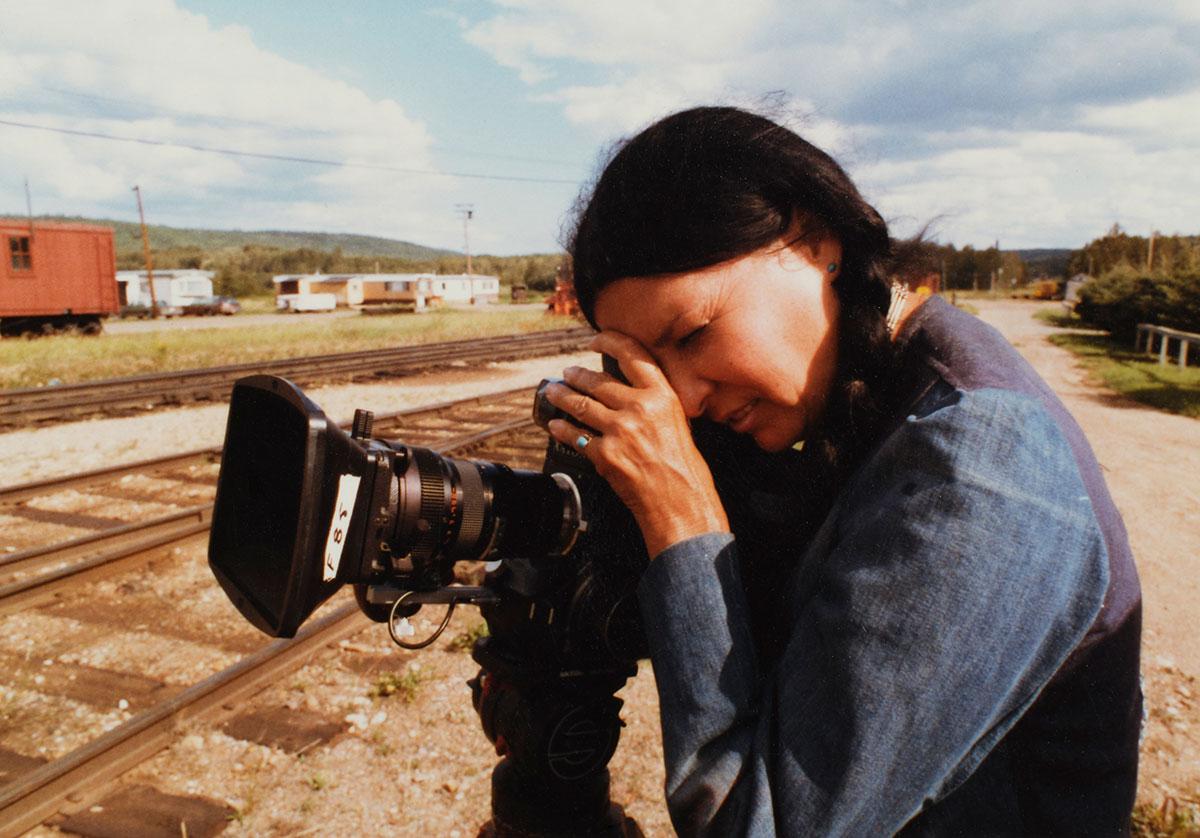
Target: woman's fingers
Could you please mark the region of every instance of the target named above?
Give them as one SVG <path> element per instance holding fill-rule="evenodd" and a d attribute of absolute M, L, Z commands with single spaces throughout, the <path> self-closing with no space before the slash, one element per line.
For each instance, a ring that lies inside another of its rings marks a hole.
<path fill-rule="evenodd" d="M 596 400 L 608 407 L 616 409 L 625 406 L 633 395 L 629 386 L 605 373 L 581 367 L 572 366 L 564 370 L 563 379 L 571 388 Z"/>
<path fill-rule="evenodd" d="M 589 344 L 590 349 L 613 357 L 618 361 L 622 372 L 633 387 L 644 388 L 666 385 L 666 379 L 664 374 L 648 351 L 636 340 L 620 332 L 607 330 L 598 334 Z"/>
<path fill-rule="evenodd" d="M 574 448 L 585 454 L 592 453 L 588 449 L 594 451 L 597 444 L 602 437 L 598 437 L 594 433 L 566 420 L 560 419 L 553 419 L 547 424 L 547 429 L 551 436 L 564 445 Z"/>
<path fill-rule="evenodd" d="M 545 395 L 551 404 L 569 414 L 579 423 L 603 432 L 611 425 L 614 410 L 580 389 L 560 383 L 552 383 L 546 388 Z"/>

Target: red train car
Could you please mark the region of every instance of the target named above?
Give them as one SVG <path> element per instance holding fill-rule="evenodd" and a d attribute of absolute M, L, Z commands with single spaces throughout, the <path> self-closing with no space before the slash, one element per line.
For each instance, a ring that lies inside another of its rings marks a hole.
<path fill-rule="evenodd" d="M 114 234 L 112 228 L 83 224 L 42 222 L 25 219 L 0 219 L 0 334 L 45 333 L 76 328 L 92 335 L 101 331 L 103 318 L 118 312 L 118 294 L 115 272 Z"/>

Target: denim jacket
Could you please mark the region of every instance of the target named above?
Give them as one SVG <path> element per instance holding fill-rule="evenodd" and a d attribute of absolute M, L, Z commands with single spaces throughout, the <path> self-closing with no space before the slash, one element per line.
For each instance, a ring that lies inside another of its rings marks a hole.
<path fill-rule="evenodd" d="M 744 835 L 1122 833 L 1126 828 L 1136 780 L 1140 595 L 1124 532 L 1082 434 L 1043 383 L 996 332 L 934 299 L 906 325 L 907 339 L 921 341 L 936 382 L 858 469 L 803 552 L 789 581 L 777 629 L 785 635 L 778 657 L 765 666 L 754 641 L 735 536 L 713 533 L 675 544 L 653 560 L 638 590 L 660 697 L 669 809 L 680 834 Z"/>

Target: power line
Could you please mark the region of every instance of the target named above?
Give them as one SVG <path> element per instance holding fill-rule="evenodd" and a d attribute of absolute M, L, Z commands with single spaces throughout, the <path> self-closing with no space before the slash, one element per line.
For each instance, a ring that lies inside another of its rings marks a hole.
<path fill-rule="evenodd" d="M 147 112 L 170 115 L 198 121 L 208 120 L 284 131 L 314 133 L 325 135 L 336 134 L 334 130 L 289 125 L 196 111 L 186 111 L 136 100 L 90 93 L 46 85 L 38 85 L 41 90 L 79 99 L 128 107 Z M 435 144 L 432 148 L 446 152 L 470 156 L 560 166 L 580 167 L 579 162 L 545 157 L 535 157 L 487 152 L 440 144 Z"/>
<path fill-rule="evenodd" d="M 98 132 L 64 128 L 0 119 L 0 125 L 88 138 L 153 146 L 180 148 L 199 152 L 266 160 L 340 168 L 349 168 L 405 174 L 513 182 L 578 185 L 579 180 L 462 172 L 441 171 L 332 160 L 213 147 L 181 142 L 135 137 L 127 137 Z"/>

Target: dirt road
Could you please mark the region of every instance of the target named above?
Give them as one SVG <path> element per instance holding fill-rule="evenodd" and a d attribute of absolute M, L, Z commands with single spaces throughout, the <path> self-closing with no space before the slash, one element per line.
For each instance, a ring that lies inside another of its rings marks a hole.
<path fill-rule="evenodd" d="M 1111 493 L 1124 518 L 1141 577 L 1144 601 L 1143 672 L 1149 717 L 1143 746 L 1139 797 L 1155 804 L 1166 796 L 1200 805 L 1200 684 L 1200 644 L 1195 623 L 1200 593 L 1200 428 L 1200 421 L 1157 411 L 1118 396 L 1091 379 L 1071 354 L 1044 339 L 1056 329 L 1031 316 L 1039 306 L 1056 305 L 1011 301 L 972 301 L 982 318 L 1005 335 L 1058 394 L 1084 430 L 1104 470 Z"/>

